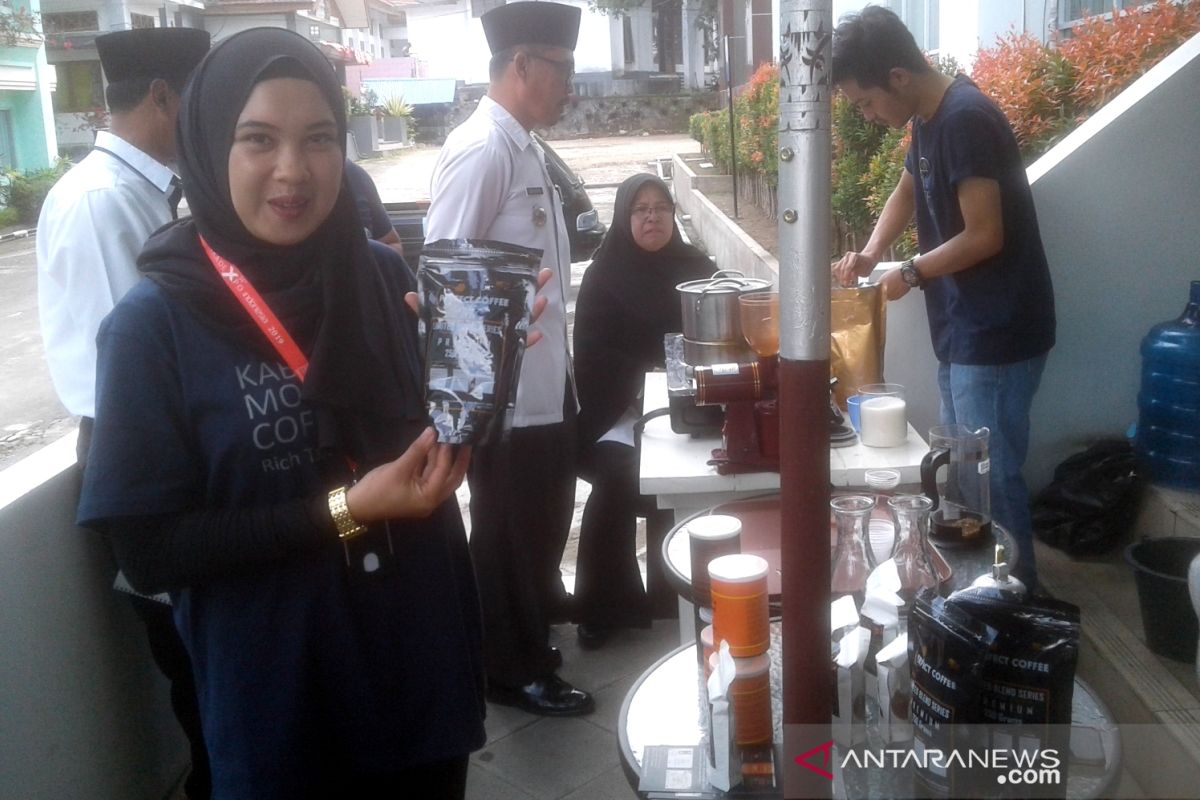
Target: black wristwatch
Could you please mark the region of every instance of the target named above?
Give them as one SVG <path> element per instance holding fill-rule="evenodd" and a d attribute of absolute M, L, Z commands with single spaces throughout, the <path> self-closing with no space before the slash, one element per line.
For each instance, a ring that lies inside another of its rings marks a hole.
<path fill-rule="evenodd" d="M 923 289 L 924 282 L 915 265 L 915 259 L 908 259 L 902 263 L 899 269 L 902 278 L 909 287 Z"/>

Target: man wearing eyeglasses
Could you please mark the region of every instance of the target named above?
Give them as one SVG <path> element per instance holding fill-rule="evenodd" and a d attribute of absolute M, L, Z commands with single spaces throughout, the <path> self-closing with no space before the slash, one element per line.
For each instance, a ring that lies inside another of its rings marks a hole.
<path fill-rule="evenodd" d="M 485 657 L 490 700 L 541 715 L 568 716 L 590 713 L 594 700 L 556 675 L 562 655 L 549 644 L 549 624 L 569 620 L 569 604 L 559 569 L 574 509 L 576 396 L 567 348 L 566 297 L 570 271 L 569 243 L 560 199 L 546 170 L 544 153 L 529 132 L 557 123 L 569 99 L 581 11 L 576 7 L 548 2 L 508 3 L 484 14 L 481 19 L 491 53 L 489 90 L 473 114 L 449 135 L 434 168 L 425 240 L 468 238 L 505 242 L 543 250 L 542 266 L 552 271 L 552 279 L 540 290 L 549 303 L 536 324 L 544 339 L 523 354 L 512 431 L 502 442 L 477 449 L 469 472 L 472 553 L 483 608 Z"/>

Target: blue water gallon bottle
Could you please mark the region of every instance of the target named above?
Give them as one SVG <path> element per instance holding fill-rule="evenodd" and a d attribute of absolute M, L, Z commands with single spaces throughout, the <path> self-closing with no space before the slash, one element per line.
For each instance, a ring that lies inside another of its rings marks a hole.
<path fill-rule="evenodd" d="M 1138 396 L 1139 420 L 1135 444 L 1135 450 L 1149 480 L 1157 484 L 1179 489 L 1200 490 L 1200 281 L 1191 281 L 1190 300 L 1179 318 L 1153 326 L 1143 340 L 1140 349 L 1142 357 L 1141 389 Z"/>

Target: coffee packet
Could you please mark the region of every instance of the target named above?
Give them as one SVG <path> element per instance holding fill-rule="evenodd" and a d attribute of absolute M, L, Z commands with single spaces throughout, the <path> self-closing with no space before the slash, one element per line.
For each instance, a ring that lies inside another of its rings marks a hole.
<path fill-rule="evenodd" d="M 875 681 L 878 725 L 877 729 L 882 743 L 889 744 L 906 742 L 912 740 L 912 728 L 910 720 L 911 692 L 911 681 L 908 657 L 908 633 L 902 633 L 875 654 L 877 681 Z"/>
<path fill-rule="evenodd" d="M 1079 608 L 1073 604 L 1042 597 L 1021 598 L 1002 588 L 977 586 L 951 594 L 947 602 L 996 630 L 996 636 L 984 659 L 980 719 L 989 726 L 991 741 L 994 748 L 1022 750 L 1032 759 L 1032 754 L 1048 753 L 1054 761 L 1061 761 L 1063 777 L 1057 787 L 1065 792 L 1074 686 L 1081 628 Z"/>
<path fill-rule="evenodd" d="M 542 251 L 499 242 L 475 240 L 439 240 L 424 247 L 417 276 L 420 305 L 418 328 L 424 365 L 426 405 L 440 443 L 481 444 L 496 439 L 504 428 L 507 410 L 515 405 L 520 368 L 537 287 Z"/>
<path fill-rule="evenodd" d="M 834 687 L 832 725 L 834 741 L 843 748 L 853 747 L 866 742 L 866 712 L 863 670 L 871 633 L 863 627 L 856 627 L 843 636 L 833 654 Z"/>
<path fill-rule="evenodd" d="M 984 661 L 996 637 L 995 631 L 937 595 L 927 588 L 917 595 L 909 618 L 908 631 L 912 694 L 910 711 L 913 733 L 913 748 L 918 757 L 915 767 L 916 782 L 935 797 L 975 797 L 986 786 L 978 770 L 971 770 L 962 754 L 987 747 L 986 729 L 980 727 Z"/>
<path fill-rule="evenodd" d="M 709 730 L 710 744 L 709 783 L 714 787 L 726 792 L 741 782 L 742 775 L 735 737 L 732 702 L 730 692 L 736 676 L 736 667 L 727 641 L 722 640 L 716 653 L 716 663 L 707 681 L 709 705 Z"/>

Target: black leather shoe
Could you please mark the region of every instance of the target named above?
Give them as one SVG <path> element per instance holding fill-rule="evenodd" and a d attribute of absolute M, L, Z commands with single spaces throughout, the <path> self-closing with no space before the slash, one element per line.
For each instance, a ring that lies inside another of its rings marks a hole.
<path fill-rule="evenodd" d="M 582 623 L 577 626 L 577 637 L 580 647 L 585 650 L 594 650 L 599 648 L 605 644 L 609 638 L 611 630 L 607 627 L 594 624 Z"/>
<path fill-rule="evenodd" d="M 561 717 L 582 715 L 590 713 L 594 710 L 594 702 L 591 695 L 574 687 L 553 673 L 516 689 L 492 684 L 488 689 L 488 699 L 492 702 L 518 708 L 532 714 Z"/>

